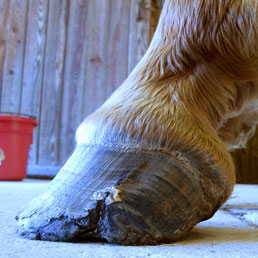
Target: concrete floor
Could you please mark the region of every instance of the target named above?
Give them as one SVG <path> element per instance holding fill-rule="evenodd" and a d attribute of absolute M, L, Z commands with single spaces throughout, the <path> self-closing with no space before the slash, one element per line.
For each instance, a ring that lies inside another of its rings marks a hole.
<path fill-rule="evenodd" d="M 231 198 L 223 208 L 217 212 L 213 218 L 205 222 L 199 224 L 186 238 L 173 244 L 156 246 L 143 246 L 139 247 L 123 246 L 105 243 L 65 243 L 27 240 L 19 237 L 16 233 L 16 223 L 14 217 L 24 206 L 28 202 L 36 195 L 40 194 L 47 185 L 49 181 L 43 180 L 31 180 L 27 179 L 21 182 L 0 182 L 0 257 L 16 258 L 52 257 L 59 258 L 95 258 L 107 257 L 122 258 L 143 258 L 141 257 L 155 258 L 162 257 L 167 258 L 174 257 L 178 258 L 183 257 L 221 257 L 225 258 L 230 257 L 247 257 L 249 258 L 258 257 L 258 185 L 238 185 L 236 186 Z"/>

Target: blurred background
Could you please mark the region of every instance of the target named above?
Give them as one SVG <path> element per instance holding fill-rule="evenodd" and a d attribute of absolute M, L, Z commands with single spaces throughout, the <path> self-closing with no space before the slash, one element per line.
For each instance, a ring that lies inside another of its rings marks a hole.
<path fill-rule="evenodd" d="M 28 175 L 35 177 L 50 177 L 55 175 L 75 146 L 75 130 L 82 120 L 100 106 L 110 95 L 121 84 L 144 54 L 155 30 L 162 6 L 163 0 L 0 0 L 0 111 L 23 113 L 35 116 L 39 124 L 34 133 L 33 144 L 30 150 L 28 170 Z M 238 150 L 233 153 L 237 169 L 237 182 L 242 183 L 258 183 L 258 134 L 256 134 L 245 150 Z"/>

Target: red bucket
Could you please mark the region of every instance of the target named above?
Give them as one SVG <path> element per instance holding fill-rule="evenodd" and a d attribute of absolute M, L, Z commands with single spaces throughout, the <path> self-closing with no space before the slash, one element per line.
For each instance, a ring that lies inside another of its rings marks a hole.
<path fill-rule="evenodd" d="M 14 115 L 0 114 L 0 176 L 0 180 L 11 181 L 23 180 L 26 176 L 26 172 L 28 159 L 29 149 L 32 142 L 33 129 L 38 124 L 34 118 L 24 115 Z"/>

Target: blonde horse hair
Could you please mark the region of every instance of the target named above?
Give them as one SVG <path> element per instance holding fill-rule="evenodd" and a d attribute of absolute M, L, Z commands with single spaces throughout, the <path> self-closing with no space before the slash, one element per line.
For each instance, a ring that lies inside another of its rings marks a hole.
<path fill-rule="evenodd" d="M 227 149 L 243 145 L 254 132 L 258 119 L 257 107 L 258 85 L 258 29 L 257 16 L 258 0 L 167 0 L 164 5 L 157 29 L 150 45 L 145 55 L 125 81 L 101 107 L 84 121 L 77 130 L 77 143 L 88 143 L 127 146 L 138 148 L 157 149 L 168 152 L 172 150 L 189 151 L 201 153 L 212 162 L 213 166 L 223 170 L 231 183 L 234 184 L 234 167 Z"/>

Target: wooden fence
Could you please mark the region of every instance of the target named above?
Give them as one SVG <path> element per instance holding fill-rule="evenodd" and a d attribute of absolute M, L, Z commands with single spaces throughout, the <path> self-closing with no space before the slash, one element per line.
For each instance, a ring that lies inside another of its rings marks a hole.
<path fill-rule="evenodd" d="M 53 175 L 73 150 L 75 130 L 84 117 L 91 113 L 102 104 L 113 91 L 120 85 L 142 56 L 146 50 L 157 23 L 163 0 L 29 0 L 0 0 L 0 110 L 25 113 L 36 116 L 39 124 L 34 133 L 34 142 L 31 147 L 29 163 L 29 173 Z M 258 183 L 258 134 L 250 141 L 246 150 L 239 150 L 234 153 L 238 174 L 238 181 L 246 183 L 254 182 Z"/>
<path fill-rule="evenodd" d="M 142 56 L 149 45 L 151 20 L 153 10 L 151 0 L 141 1 L 133 0 L 5 0 L 0 0 L 0 106 L 2 111 L 20 112 L 36 116 L 39 124 L 34 133 L 34 141 L 30 153 L 29 165 L 33 167 L 34 172 L 38 173 L 36 165 L 40 165 L 39 168 L 45 165 L 52 167 L 61 165 L 74 148 L 74 135 L 77 127 L 84 117 L 91 113 L 102 104 L 113 91 L 120 85 Z"/>

